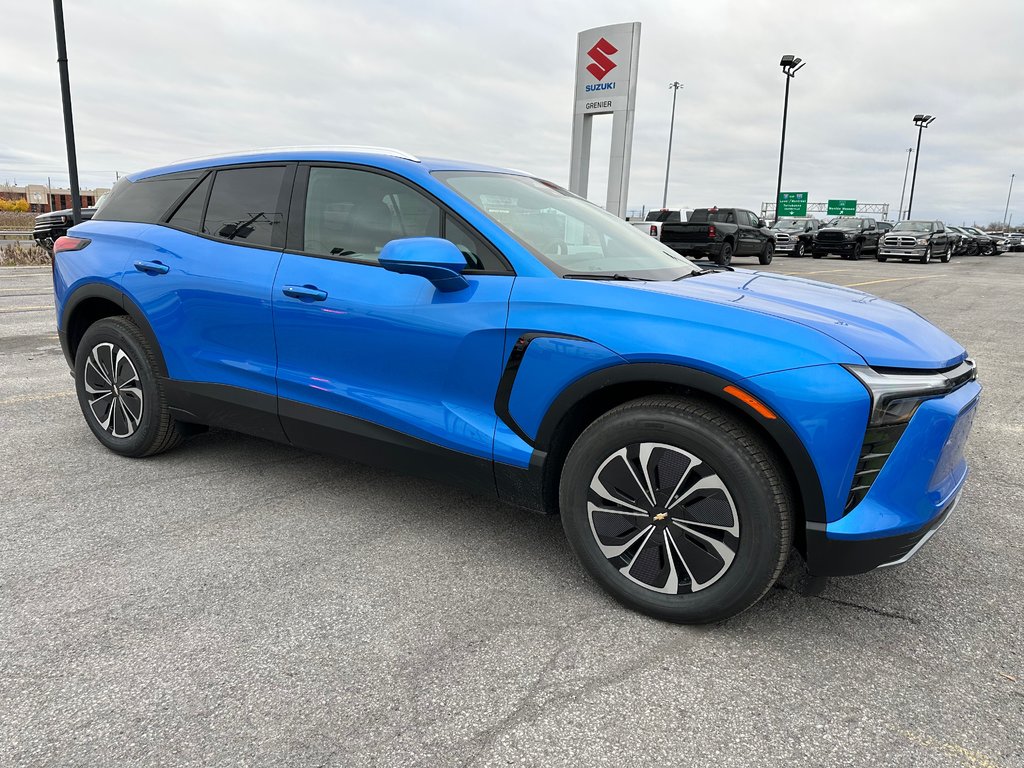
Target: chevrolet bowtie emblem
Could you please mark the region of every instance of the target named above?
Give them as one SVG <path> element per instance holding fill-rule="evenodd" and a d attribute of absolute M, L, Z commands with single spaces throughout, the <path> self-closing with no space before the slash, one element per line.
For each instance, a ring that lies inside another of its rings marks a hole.
<path fill-rule="evenodd" d="M 654 520 L 657 521 L 661 521 L 667 518 L 668 517 L 667 512 L 660 512 L 654 516 Z"/>

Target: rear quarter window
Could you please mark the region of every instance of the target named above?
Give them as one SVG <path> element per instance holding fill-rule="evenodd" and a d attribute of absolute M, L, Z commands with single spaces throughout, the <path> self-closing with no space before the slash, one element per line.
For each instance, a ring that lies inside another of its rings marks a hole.
<path fill-rule="evenodd" d="M 192 173 L 167 175 L 133 182 L 126 178 L 117 183 L 108 198 L 94 216 L 93 220 L 103 220 L 152 223 L 159 223 L 168 211 L 203 173 L 198 171 Z"/>

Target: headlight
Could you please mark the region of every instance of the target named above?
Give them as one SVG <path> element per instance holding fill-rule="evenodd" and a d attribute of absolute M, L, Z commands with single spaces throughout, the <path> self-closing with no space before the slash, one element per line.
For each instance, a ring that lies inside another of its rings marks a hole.
<path fill-rule="evenodd" d="M 915 242 L 919 245 L 927 245 L 929 244 L 929 240 L 928 236 L 923 238 L 918 238 Z"/>
<path fill-rule="evenodd" d="M 946 394 L 977 377 L 977 369 L 973 360 L 967 359 L 957 367 L 945 372 L 911 373 L 891 373 L 878 371 L 868 366 L 850 365 L 845 366 L 865 387 L 871 395 L 872 402 L 869 423 L 871 427 L 906 424 L 923 401 Z"/>
<path fill-rule="evenodd" d="M 854 236 L 853 235 L 848 233 L 844 233 L 844 239 L 847 240 L 852 240 Z"/>

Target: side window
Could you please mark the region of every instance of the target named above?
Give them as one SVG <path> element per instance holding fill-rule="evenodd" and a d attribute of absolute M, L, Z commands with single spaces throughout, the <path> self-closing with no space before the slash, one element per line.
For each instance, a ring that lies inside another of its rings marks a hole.
<path fill-rule="evenodd" d="M 373 172 L 342 168 L 314 168 L 310 169 L 306 198 L 304 229 L 304 252 L 320 255 L 332 255 L 372 263 L 376 262 L 384 245 L 394 239 L 417 237 L 439 237 L 441 230 L 441 212 L 438 206 L 417 191 L 395 179 Z"/>
<path fill-rule="evenodd" d="M 193 190 L 168 221 L 169 225 L 193 232 L 200 232 L 203 211 L 213 177 L 212 172 Z"/>
<path fill-rule="evenodd" d="M 102 207 L 93 217 L 97 220 L 155 223 L 162 221 L 169 208 L 185 193 L 200 176 L 202 172 L 193 172 L 186 175 L 171 175 L 131 182 L 126 179 L 120 180 Z"/>
<path fill-rule="evenodd" d="M 445 238 L 457 246 L 466 258 L 469 269 L 497 271 L 503 271 L 507 269 L 498 256 L 478 237 L 451 216 L 445 215 Z"/>
<path fill-rule="evenodd" d="M 747 214 L 750 224 L 749 226 L 758 227 L 759 222 L 759 218 L 757 214 L 748 211 Z"/>
<path fill-rule="evenodd" d="M 214 179 L 202 233 L 241 244 L 269 246 L 275 244 L 275 237 L 280 231 L 279 239 L 283 242 L 282 226 L 284 215 L 280 208 L 281 188 L 285 170 L 284 166 L 245 168 L 218 171 Z"/>

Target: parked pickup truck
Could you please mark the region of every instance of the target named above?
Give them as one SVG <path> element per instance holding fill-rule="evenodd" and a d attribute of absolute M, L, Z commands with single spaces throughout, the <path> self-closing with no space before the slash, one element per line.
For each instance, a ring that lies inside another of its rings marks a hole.
<path fill-rule="evenodd" d="M 662 226 L 660 239 L 667 246 L 685 256 L 694 258 L 705 257 L 720 265 L 728 265 L 734 256 L 755 256 L 763 266 L 771 263 L 774 250 L 774 239 L 764 220 L 751 211 L 743 209 L 714 207 L 693 210 L 687 222 L 665 222 Z"/>
<path fill-rule="evenodd" d="M 775 251 L 779 253 L 790 254 L 795 257 L 802 257 L 812 246 L 814 235 L 821 225 L 819 219 L 811 218 L 786 218 L 776 221 L 772 226 L 771 230 L 775 240 Z"/>
<path fill-rule="evenodd" d="M 630 221 L 631 224 L 647 234 L 659 240 L 661 239 L 662 226 L 666 223 L 677 223 L 686 221 L 688 212 L 678 209 L 659 209 L 649 211 L 643 221 Z"/>
<path fill-rule="evenodd" d="M 68 228 L 72 226 L 72 209 L 64 209 L 41 214 L 35 218 L 34 223 L 33 238 L 39 246 L 45 249 L 52 254 L 54 242 L 60 237 L 66 235 Z M 91 220 L 97 209 L 96 207 L 86 207 L 81 209 L 81 221 L 87 221 Z"/>
<path fill-rule="evenodd" d="M 882 232 L 874 218 L 840 217 L 818 230 L 814 238 L 812 249 L 812 257 L 817 259 L 830 254 L 839 254 L 842 259 L 858 260 L 864 252 L 873 251 L 877 253 L 880 236 Z"/>
<path fill-rule="evenodd" d="M 909 220 L 900 222 L 881 240 L 876 259 L 881 262 L 898 258 L 905 262 L 912 260 L 927 263 L 934 257 L 947 264 L 955 251 L 959 237 L 953 232 L 946 229 L 942 222 L 930 220 Z"/>

